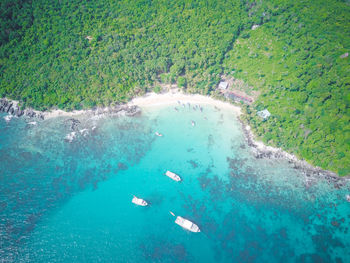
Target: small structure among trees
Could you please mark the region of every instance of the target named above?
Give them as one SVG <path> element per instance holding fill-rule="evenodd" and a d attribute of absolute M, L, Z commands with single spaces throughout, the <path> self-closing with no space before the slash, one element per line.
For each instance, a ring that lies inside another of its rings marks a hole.
<path fill-rule="evenodd" d="M 265 120 L 271 116 L 271 114 L 267 109 L 263 109 L 265 110 L 259 111 L 258 110 L 257 115 Z"/>
<path fill-rule="evenodd" d="M 218 88 L 222 90 L 226 90 L 228 87 L 228 82 L 224 81 L 221 81 L 219 84 Z"/>

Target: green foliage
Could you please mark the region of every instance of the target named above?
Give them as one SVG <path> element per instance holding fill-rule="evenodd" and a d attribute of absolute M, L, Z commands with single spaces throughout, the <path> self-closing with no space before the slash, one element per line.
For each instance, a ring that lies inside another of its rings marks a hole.
<path fill-rule="evenodd" d="M 180 76 L 179 76 L 177 80 L 177 83 L 179 87 L 186 87 L 186 79 L 184 77 Z"/>
<path fill-rule="evenodd" d="M 158 85 L 156 85 L 153 89 L 154 92 L 156 93 L 160 93 L 162 88 Z"/>
<path fill-rule="evenodd" d="M 87 107 L 94 105 L 107 105 L 114 101 L 124 101 L 135 95 L 135 87 L 145 90 L 158 82 L 169 83 L 176 83 L 191 90 L 196 90 L 198 86 L 201 93 L 209 93 L 222 71 L 220 64 L 243 24 L 249 20 L 247 12 L 243 9 L 240 1 L 211 0 L 207 1 L 183 0 L 174 1 L 158 0 L 153 1 L 137 0 L 133 1 L 95 0 L 91 1 L 69 0 L 39 0 L 34 2 L 17 0 L 2 2 L 2 28 L 16 29 L 0 36 L 0 93 L 10 98 L 22 100 L 26 106 L 31 106 L 37 109 L 49 108 L 55 105 L 64 109 Z"/>
<path fill-rule="evenodd" d="M 341 175 L 350 175 L 350 105 L 349 101 L 350 87 L 350 75 L 349 58 L 339 57 L 350 50 L 350 9 L 349 5 L 338 1 L 311 1 L 305 2 L 295 1 L 279 15 L 255 30 L 250 30 L 250 38 L 242 37 L 238 39 L 233 48 L 228 54 L 224 62 L 225 72 L 229 73 L 235 70 L 234 77 L 244 80 L 259 90 L 261 95 L 252 107 L 249 118 L 254 130 L 265 142 L 283 148 L 307 160 L 317 166 L 334 171 Z M 264 123 L 256 114 L 256 110 L 267 108 L 273 116 Z"/>

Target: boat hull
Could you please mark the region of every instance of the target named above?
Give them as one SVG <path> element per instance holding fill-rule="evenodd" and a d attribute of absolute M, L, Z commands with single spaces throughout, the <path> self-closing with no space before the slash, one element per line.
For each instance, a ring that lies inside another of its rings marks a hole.
<path fill-rule="evenodd" d="M 168 171 L 164 174 L 175 181 L 181 181 L 181 177 L 174 173 L 169 171 Z"/>
<path fill-rule="evenodd" d="M 138 198 L 134 196 L 132 200 L 132 204 L 133 203 L 140 206 L 147 206 L 148 204 L 146 201 L 140 198 Z"/>
<path fill-rule="evenodd" d="M 183 228 L 192 232 L 196 232 L 194 233 L 200 232 L 200 230 L 198 226 L 192 222 L 180 216 L 178 216 L 175 221 L 175 223 L 179 225 Z"/>

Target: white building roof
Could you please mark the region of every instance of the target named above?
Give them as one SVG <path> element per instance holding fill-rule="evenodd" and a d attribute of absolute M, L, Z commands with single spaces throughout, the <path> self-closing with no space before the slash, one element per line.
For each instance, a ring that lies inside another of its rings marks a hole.
<path fill-rule="evenodd" d="M 228 82 L 223 81 L 219 83 L 219 89 L 227 89 L 228 85 Z"/>
<path fill-rule="evenodd" d="M 258 110 L 257 115 L 264 119 L 266 119 L 271 116 L 271 114 L 267 109 L 263 109 L 265 110 L 259 111 Z"/>

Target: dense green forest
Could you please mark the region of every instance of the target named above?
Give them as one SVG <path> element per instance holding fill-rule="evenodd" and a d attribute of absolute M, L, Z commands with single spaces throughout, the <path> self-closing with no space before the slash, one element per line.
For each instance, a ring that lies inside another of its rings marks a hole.
<path fill-rule="evenodd" d="M 260 137 L 267 143 L 280 147 L 301 157 L 318 166 L 336 171 L 341 175 L 350 175 L 350 75 L 349 58 L 342 56 L 350 51 L 350 5 L 334 1 L 327 1 L 322 4 L 318 1 L 311 1 L 297 2 L 289 6 L 287 10 L 271 19 L 271 21 L 256 29 L 243 34 L 236 42 L 232 50 L 228 53 L 224 62 L 226 74 L 230 73 L 236 78 L 245 80 L 262 93 L 254 106 L 248 108 L 246 118 Z M 264 122 L 256 115 L 256 110 L 268 109 L 273 116 Z"/>
<path fill-rule="evenodd" d="M 242 0 L 179 0 L 175 1 L 153 0 L 118 1 L 114 0 L 85 1 L 79 0 L 36 0 L 3 0 L 0 4 L 0 96 L 20 100 L 22 106 L 44 110 L 54 107 L 69 110 L 126 102 L 132 97 L 157 88 L 159 84 L 176 83 L 189 93 L 212 94 L 223 74 L 245 81 L 261 94 L 252 105 L 245 107 L 246 113 L 245 118 L 264 141 L 283 148 L 321 167 L 335 171 L 342 175 L 350 175 L 350 89 L 349 58 L 341 56 L 350 50 L 350 6 L 348 1 L 326 0 L 295 1 L 291 0 L 262 1 Z M 262 121 L 255 113 L 262 108 L 268 108 L 272 115 L 267 121 Z M 261 25 L 255 30 L 251 30 L 253 25 Z"/>

